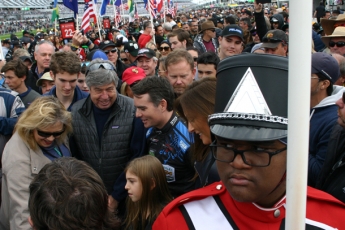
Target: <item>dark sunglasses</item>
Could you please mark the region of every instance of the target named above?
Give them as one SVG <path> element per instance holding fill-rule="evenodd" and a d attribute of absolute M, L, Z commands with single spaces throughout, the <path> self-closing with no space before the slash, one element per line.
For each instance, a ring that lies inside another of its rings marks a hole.
<path fill-rule="evenodd" d="M 128 58 L 122 58 L 121 60 L 125 62 L 129 61 L 128 60 Z"/>
<path fill-rule="evenodd" d="M 256 30 L 255 32 L 252 32 L 251 34 L 253 37 L 257 35 L 257 34 Z"/>
<path fill-rule="evenodd" d="M 170 49 L 170 47 L 166 46 L 165 47 L 161 47 L 157 50 L 161 51 L 165 50 L 163 51 L 169 51 Z"/>
<path fill-rule="evenodd" d="M 65 131 L 65 128 L 63 131 L 59 132 L 55 132 L 53 133 L 41 131 L 37 129 L 37 132 L 39 136 L 46 138 L 53 136 L 55 138 L 62 135 Z"/>
<path fill-rule="evenodd" d="M 214 33 L 215 31 L 215 29 L 211 29 L 210 31 Z"/>
<path fill-rule="evenodd" d="M 344 47 L 345 46 L 345 42 L 341 41 L 336 42 L 332 41 L 330 41 L 329 44 L 330 47 L 334 47 L 335 46 L 340 47 Z"/>
<path fill-rule="evenodd" d="M 109 54 L 109 52 L 114 53 L 118 51 L 117 48 L 115 48 L 111 50 L 104 51 L 105 54 Z"/>
<path fill-rule="evenodd" d="M 89 65 L 88 70 L 87 70 L 85 75 L 87 76 L 90 71 L 92 71 L 102 68 L 108 70 L 112 70 L 116 71 L 112 65 L 108 63 L 94 63 L 96 64 Z"/>
<path fill-rule="evenodd" d="M 198 57 L 193 57 L 194 62 L 197 62 Z"/>

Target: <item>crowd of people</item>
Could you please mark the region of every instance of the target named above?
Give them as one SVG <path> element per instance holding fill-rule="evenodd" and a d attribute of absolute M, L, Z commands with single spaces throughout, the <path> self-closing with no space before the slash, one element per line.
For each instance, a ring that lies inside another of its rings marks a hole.
<path fill-rule="evenodd" d="M 288 126 L 287 110 L 289 41 L 289 7 L 269 7 L 255 2 L 253 6 L 238 8 L 210 8 L 179 12 L 175 18 L 170 14 L 152 21 L 144 17 L 109 28 L 94 28 L 89 31 L 75 30 L 70 40 L 62 38 L 59 31 L 31 33 L 25 29 L 22 39 L 15 36 L 2 41 L 2 52 L 0 84 L 0 120 L 1 190 L 0 229 L 185 229 L 284 229 L 285 221 Z M 313 45 L 311 51 L 310 125 L 306 228 L 331 229 L 345 229 L 342 219 L 345 213 L 344 177 L 345 117 L 345 16 L 340 12 L 322 10 L 323 1 L 313 15 L 319 23 L 315 22 L 311 28 Z"/>

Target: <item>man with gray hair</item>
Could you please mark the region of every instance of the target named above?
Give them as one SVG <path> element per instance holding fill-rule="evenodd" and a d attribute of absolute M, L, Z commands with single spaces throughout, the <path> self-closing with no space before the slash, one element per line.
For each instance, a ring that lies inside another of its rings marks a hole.
<path fill-rule="evenodd" d="M 46 40 L 42 40 L 35 46 L 34 57 L 36 61 L 36 63 L 32 65 L 28 76 L 25 81 L 25 84 L 30 87 L 37 92 L 41 92 L 37 86 L 36 85 L 37 80 L 41 78 L 46 71 L 48 73 L 51 60 L 51 58 L 55 51 L 55 47 L 54 46 L 51 42 Z"/>
<path fill-rule="evenodd" d="M 126 165 L 132 158 L 142 154 L 145 148 L 145 131 L 141 120 L 134 117 L 135 111 L 133 100 L 130 98 L 117 93 L 116 88 L 119 80 L 115 70 L 113 63 L 107 60 L 95 59 L 90 64 L 86 73 L 86 83 L 89 88 L 89 97 L 81 100 L 74 104 L 72 108 L 72 122 L 74 131 L 70 141 L 72 150 L 75 157 L 88 163 L 101 177 L 106 187 L 109 197 L 109 207 L 113 212 L 117 207 L 121 208 L 127 194 L 126 190 L 124 189 L 126 181 L 123 171 Z M 124 209 L 119 209 L 120 213 L 123 213 Z"/>
<path fill-rule="evenodd" d="M 155 55 L 156 55 L 154 51 L 154 50 L 147 48 L 142 48 L 144 49 L 140 49 L 136 58 L 137 62 L 137 67 L 138 67 L 142 68 L 145 72 L 146 76 L 156 76 L 156 70 L 158 59 Z"/>

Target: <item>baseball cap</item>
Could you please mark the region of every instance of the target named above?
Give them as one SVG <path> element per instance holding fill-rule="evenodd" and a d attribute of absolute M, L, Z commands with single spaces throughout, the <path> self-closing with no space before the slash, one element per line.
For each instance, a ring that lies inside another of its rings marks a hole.
<path fill-rule="evenodd" d="M 108 41 L 101 42 L 99 45 L 99 49 L 103 50 L 108 47 L 116 47 L 115 43 L 111 41 L 107 40 Z"/>
<path fill-rule="evenodd" d="M 5 39 L 1 41 L 4 43 L 11 43 L 11 40 L 9 39 Z"/>
<path fill-rule="evenodd" d="M 315 74 L 319 73 L 320 74 L 333 83 L 335 83 L 338 79 L 340 75 L 340 71 L 338 63 L 335 58 L 328 54 L 320 52 L 318 52 L 312 54 L 312 63 L 311 74 Z"/>
<path fill-rule="evenodd" d="M 277 29 L 273 30 L 271 30 L 266 33 L 262 40 L 263 42 L 263 43 L 260 48 L 276 48 L 281 42 L 286 43 L 288 43 L 288 36 L 284 31 Z"/>
<path fill-rule="evenodd" d="M 236 25 L 228 25 L 230 26 L 226 26 L 223 30 L 221 34 L 222 37 L 235 36 L 239 37 L 242 41 L 243 39 L 243 32 L 242 28 Z"/>
<path fill-rule="evenodd" d="M 50 72 L 47 72 L 43 74 L 41 78 L 37 80 L 36 84 L 38 87 L 42 86 L 43 80 L 54 81 L 51 77 Z"/>
<path fill-rule="evenodd" d="M 139 47 L 137 43 L 133 41 L 129 41 L 126 43 L 124 43 L 124 50 L 126 53 L 130 53 L 133 57 L 136 57 L 138 55 Z"/>
<path fill-rule="evenodd" d="M 144 49 L 140 49 L 138 52 L 138 54 L 136 58 L 137 60 L 140 57 L 145 57 L 150 59 L 156 56 L 156 54 L 152 49 L 146 48 L 142 48 Z"/>
<path fill-rule="evenodd" d="M 23 56 L 19 57 L 23 62 L 27 60 L 29 60 L 32 64 L 32 59 L 28 56 Z"/>
<path fill-rule="evenodd" d="M 246 15 L 252 16 L 252 12 L 251 11 L 247 9 L 243 9 L 242 12 L 243 13 L 248 14 Z"/>
<path fill-rule="evenodd" d="M 86 59 L 90 61 L 91 61 L 97 58 L 100 58 L 104 60 L 108 60 L 108 58 L 106 54 L 101 50 L 99 49 L 95 49 L 97 50 L 94 50 L 90 52 L 87 54 L 87 58 Z"/>
<path fill-rule="evenodd" d="M 128 68 L 123 72 L 122 77 L 122 81 L 127 83 L 129 86 L 136 82 L 141 80 L 146 77 L 146 75 L 143 69 L 135 66 L 133 66 Z"/>

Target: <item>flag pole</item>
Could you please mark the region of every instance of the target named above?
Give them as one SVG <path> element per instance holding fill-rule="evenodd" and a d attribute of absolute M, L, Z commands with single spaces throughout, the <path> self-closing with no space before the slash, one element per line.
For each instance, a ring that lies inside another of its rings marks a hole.
<path fill-rule="evenodd" d="M 57 30 L 57 18 L 55 18 L 54 22 L 55 20 L 54 25 L 54 33 L 56 37 L 58 35 Z"/>
<path fill-rule="evenodd" d="M 148 4 L 149 13 L 150 17 L 151 21 L 150 19 L 151 23 L 152 28 L 154 24 L 153 23 L 153 19 L 151 5 L 151 0 L 147 0 Z M 153 43 L 156 45 L 155 37 L 156 36 L 152 35 Z"/>
<path fill-rule="evenodd" d="M 166 1 L 168 0 L 163 0 L 163 10 L 164 24 L 166 21 L 166 16 L 165 18 L 167 8 L 166 7 Z"/>
<path fill-rule="evenodd" d="M 123 1 L 122 0 L 121 1 L 121 5 L 119 6 L 121 6 L 120 11 L 121 21 L 124 14 L 123 3 Z M 127 4 L 128 6 L 128 1 Z"/>
<path fill-rule="evenodd" d="M 79 25 L 78 14 L 76 14 L 76 27 L 78 31 L 79 29 Z"/>
<path fill-rule="evenodd" d="M 93 4 L 95 12 L 97 12 L 96 14 L 96 18 L 97 22 L 96 22 L 98 30 L 99 36 L 100 41 L 102 41 L 102 37 L 100 31 L 99 18 L 101 18 L 97 15 L 99 15 L 97 6 L 94 0 L 92 0 L 93 2 Z"/>

